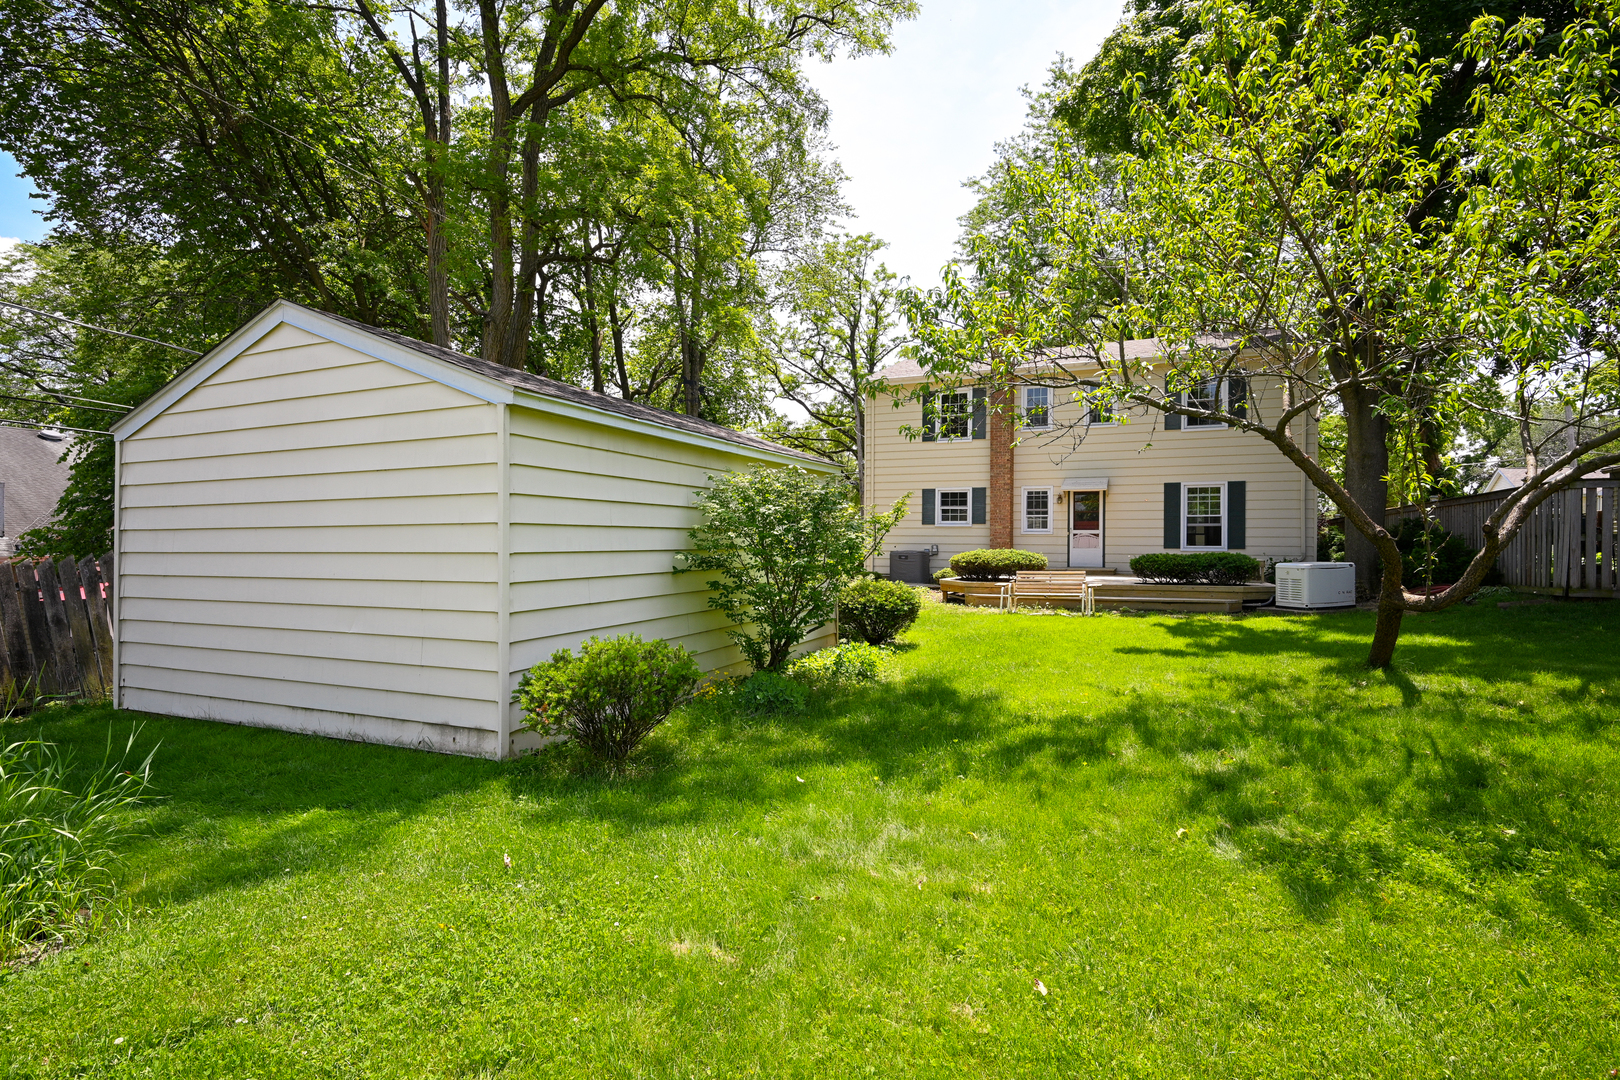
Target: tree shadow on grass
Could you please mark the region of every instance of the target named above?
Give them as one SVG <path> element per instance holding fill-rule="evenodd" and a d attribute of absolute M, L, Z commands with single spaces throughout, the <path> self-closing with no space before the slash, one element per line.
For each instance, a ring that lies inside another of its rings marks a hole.
<path fill-rule="evenodd" d="M 1531 852 L 1556 853 L 1561 871 L 1534 885 L 1552 915 L 1580 933 L 1590 929 L 1590 896 L 1620 856 L 1594 812 L 1559 809 L 1545 799 L 1552 791 L 1583 790 L 1603 774 L 1604 760 L 1577 751 L 1545 755 L 1523 718 L 1471 712 L 1454 691 L 1421 695 L 1409 677 L 1397 671 L 1388 682 L 1402 693 L 1401 709 L 1369 708 L 1305 692 L 1327 664 L 1296 673 L 1251 674 L 1235 700 L 1201 700 L 1185 692 L 1129 692 L 1097 708 L 1033 711 L 990 687 L 966 691 L 958 678 L 924 674 L 842 695 L 802 718 L 749 722 L 718 713 L 650 747 L 645 775 L 591 799 L 591 816 L 630 833 L 724 820 L 746 805 L 794 805 L 819 797 L 796 779 L 821 767 L 851 767 L 926 794 L 961 773 L 1028 790 L 1033 800 L 1083 763 L 1107 762 L 1107 783 L 1202 822 L 1208 840 L 1232 843 L 1250 862 L 1278 876 L 1307 918 L 1326 919 L 1346 896 L 1372 898 L 1384 884 L 1397 879 L 1475 907 L 1494 903 L 1492 882 L 1528 879 Z M 555 794 L 580 782 L 534 762 L 522 782 L 533 795 Z M 541 798 L 532 812 L 556 824 L 577 810 L 569 799 Z M 1518 669 L 1498 661 L 1494 676 L 1527 680 L 1540 666 L 1526 659 Z"/>
<path fill-rule="evenodd" d="M 119 743 L 138 724 L 137 760 L 157 744 L 146 806 L 124 848 L 126 865 L 140 870 L 143 903 L 185 903 L 225 888 L 247 887 L 313 868 L 325 868 L 363 861 L 385 832 L 440 807 L 445 801 L 501 779 L 499 763 L 215 722 L 116 711 L 106 704 L 71 710 L 38 729 L 45 738 L 73 751 L 80 765 L 98 762 L 110 729 Z"/>
<path fill-rule="evenodd" d="M 1524 649 L 1526 620 L 1458 620 L 1461 637 L 1427 627 L 1403 646 L 1400 670 L 1388 677 L 1403 697 L 1400 712 L 1366 708 L 1322 683 L 1378 682 L 1359 663 L 1361 618 L 1345 615 L 1280 635 L 1249 619 L 1188 619 L 1164 624 L 1171 643 L 1159 648 L 1112 646 L 1118 656 L 1258 658 L 1224 694 L 1135 688 L 1090 707 L 1074 703 L 1038 707 L 954 671 L 923 673 L 821 698 L 804 717 L 752 721 L 719 709 L 689 711 L 649 741 L 633 774 L 616 778 L 579 772 L 556 755 L 505 764 L 199 721 L 145 717 L 142 746 L 161 739 L 153 791 L 159 797 L 129 855 L 150 871 L 149 898 L 173 903 L 281 878 L 285 871 L 362 864 L 387 832 L 443 810 L 447 802 L 498 784 L 511 799 L 513 824 L 555 828 L 588 819 L 627 833 L 730 821 L 750 807 L 795 805 L 818 797 L 796 777 L 855 764 L 883 781 L 926 792 L 968 773 L 1035 797 L 1082 766 L 1106 761 L 1108 784 L 1145 793 L 1199 821 L 1286 884 L 1306 914 L 1320 917 L 1345 895 L 1366 894 L 1394 874 L 1449 890 L 1465 903 L 1484 904 L 1476 883 L 1493 875 L 1538 875 L 1549 911 L 1578 930 L 1604 871 L 1620 881 L 1620 858 L 1599 815 L 1551 793 L 1588 792 L 1613 760 L 1613 728 L 1576 712 L 1559 731 L 1577 744 L 1561 757 L 1541 750 L 1532 717 L 1480 706 L 1455 689 L 1419 691 L 1411 673 L 1456 671 L 1510 684 L 1552 671 L 1587 689 L 1614 681 L 1612 672 L 1578 651 L 1557 646 L 1557 625 L 1541 626 L 1535 652 Z M 126 732 L 130 715 L 90 707 L 51 724 L 46 736 L 80 748 L 80 759 L 98 760 L 109 727 Z M 1093 620 L 1071 620 L 1076 643 L 1090 640 Z M 1292 667 L 1270 661 L 1291 654 L 1309 662 Z M 224 830 L 237 833 L 229 845 L 209 840 Z"/>

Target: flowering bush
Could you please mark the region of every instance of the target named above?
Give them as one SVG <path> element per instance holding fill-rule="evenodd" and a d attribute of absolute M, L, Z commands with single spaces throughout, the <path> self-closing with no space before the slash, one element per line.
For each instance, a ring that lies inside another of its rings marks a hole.
<path fill-rule="evenodd" d="M 651 731 L 664 721 L 677 704 L 690 695 L 702 673 L 686 648 L 661 641 L 645 642 L 633 634 L 605 640 L 592 637 L 582 644 L 578 658 L 566 649 L 554 653 L 550 661 L 533 666 L 523 677 L 513 698 L 521 707 L 531 729 L 548 736 L 569 735 L 597 759 L 616 767 L 621 765 Z"/>

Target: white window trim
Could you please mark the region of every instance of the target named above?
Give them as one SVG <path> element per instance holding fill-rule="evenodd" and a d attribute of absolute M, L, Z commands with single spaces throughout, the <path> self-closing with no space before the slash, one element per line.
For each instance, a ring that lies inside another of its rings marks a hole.
<path fill-rule="evenodd" d="M 1051 429 L 1054 403 L 1051 387 L 1024 387 L 1020 392 L 1021 398 L 1020 423 L 1023 430 L 1042 431 Z M 1030 412 L 1029 397 L 1032 390 L 1045 390 L 1047 398 L 1046 408 L 1046 422 L 1041 424 L 1034 424 L 1027 422 Z"/>
<path fill-rule="evenodd" d="M 972 488 L 935 488 L 935 525 L 941 527 L 965 527 L 972 524 Z M 948 522 L 943 519 L 943 508 L 941 496 L 947 493 L 959 493 L 966 495 L 966 520 L 959 522 Z"/>
<path fill-rule="evenodd" d="M 1022 525 L 1021 532 L 1025 534 L 1050 534 L 1054 532 L 1054 524 L 1056 509 L 1053 494 L 1053 488 L 1049 486 L 1022 487 L 1023 498 L 1022 503 Z M 1048 526 L 1043 529 L 1033 529 L 1029 527 L 1028 520 L 1029 515 L 1028 502 L 1028 497 L 1031 492 L 1045 492 L 1047 496 L 1047 518 Z"/>
<path fill-rule="evenodd" d="M 1117 426 L 1121 423 L 1120 414 L 1115 412 L 1104 412 L 1105 419 L 1093 421 L 1090 417 L 1093 407 L 1087 403 L 1082 406 L 1086 409 L 1087 427 Z"/>
<path fill-rule="evenodd" d="M 1183 481 L 1181 485 L 1181 499 L 1180 528 L 1181 550 L 1196 552 L 1212 552 L 1229 550 L 1228 512 L 1229 508 L 1227 483 L 1223 481 Z M 1216 487 L 1220 488 L 1221 514 L 1220 526 L 1222 541 L 1220 546 L 1193 546 L 1187 543 L 1188 512 L 1187 510 L 1191 487 Z"/>
<path fill-rule="evenodd" d="M 1248 398 L 1252 400 L 1253 393 L 1251 377 L 1247 374 L 1218 378 L 1217 407 L 1219 411 L 1228 411 L 1230 404 L 1230 383 L 1232 378 L 1242 379 L 1250 384 Z M 1224 422 L 1195 422 L 1195 417 L 1182 415 L 1181 431 L 1205 431 L 1230 430 L 1232 426 Z"/>
<path fill-rule="evenodd" d="M 936 442 L 951 443 L 973 441 L 973 420 L 974 402 L 971 388 L 964 388 L 954 391 L 942 392 L 936 397 L 934 406 L 936 414 L 934 420 Z M 949 436 L 944 433 L 944 397 L 962 394 L 966 396 L 966 433 L 961 436 Z"/>

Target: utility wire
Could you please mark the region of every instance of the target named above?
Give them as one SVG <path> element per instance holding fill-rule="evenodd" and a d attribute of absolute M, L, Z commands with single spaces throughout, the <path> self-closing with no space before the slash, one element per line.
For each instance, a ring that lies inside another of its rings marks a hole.
<path fill-rule="evenodd" d="M 82 322 L 53 313 L 7 301 L 0 300 L 0 306 L 9 307 L 32 314 L 56 320 L 86 329 L 162 346 L 194 356 L 201 357 L 203 353 L 166 342 Z"/>
<path fill-rule="evenodd" d="M 118 414 L 120 415 L 128 411 L 128 407 L 109 408 L 73 403 L 45 398 L 26 397 L 0 393 L 0 400 L 47 404 L 67 408 L 76 408 L 85 410 Z"/>
<path fill-rule="evenodd" d="M 39 424 L 0 419 L 0 426 L 19 428 L 38 431 L 43 430 L 68 431 L 86 434 L 107 436 L 113 434 L 108 430 L 89 429 L 52 425 L 42 428 Z"/>

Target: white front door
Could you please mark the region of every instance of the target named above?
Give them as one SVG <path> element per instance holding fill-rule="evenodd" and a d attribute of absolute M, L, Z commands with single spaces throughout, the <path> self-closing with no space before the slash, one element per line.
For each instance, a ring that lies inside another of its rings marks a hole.
<path fill-rule="evenodd" d="M 1071 524 L 1069 566 L 1079 568 L 1104 567 L 1104 531 L 1103 510 L 1104 492 L 1097 490 L 1078 490 L 1069 492 Z"/>

